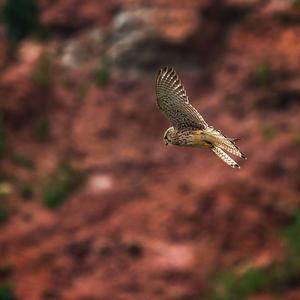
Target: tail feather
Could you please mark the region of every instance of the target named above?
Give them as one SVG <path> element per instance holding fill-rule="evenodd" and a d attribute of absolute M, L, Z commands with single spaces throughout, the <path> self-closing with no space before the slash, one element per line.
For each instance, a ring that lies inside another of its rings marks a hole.
<path fill-rule="evenodd" d="M 240 166 L 229 156 L 221 149 L 218 147 L 212 147 L 211 150 L 221 159 L 226 163 L 233 168 L 240 168 Z"/>
<path fill-rule="evenodd" d="M 222 141 L 221 142 L 217 144 L 217 146 L 223 149 L 236 156 L 246 159 L 246 157 L 239 149 L 236 145 L 229 140 L 230 144 Z"/>
<path fill-rule="evenodd" d="M 237 138 L 229 138 L 222 134 L 220 131 L 212 129 L 210 132 L 210 136 L 211 134 L 215 139 L 213 144 L 217 147 L 218 147 L 236 156 L 246 159 L 246 157 L 235 144 L 234 142 L 238 140 Z"/>

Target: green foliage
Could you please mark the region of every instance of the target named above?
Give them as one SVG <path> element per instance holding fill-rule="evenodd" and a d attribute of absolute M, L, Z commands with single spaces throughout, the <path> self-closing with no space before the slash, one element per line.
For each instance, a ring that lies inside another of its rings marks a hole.
<path fill-rule="evenodd" d="M 80 186 L 84 179 L 84 177 L 82 173 L 75 170 L 72 166 L 67 163 L 60 163 L 54 173 L 52 177 L 46 183 L 43 188 L 43 203 L 47 206 L 53 208 L 58 206 L 65 201 L 68 196 L 77 188 Z"/>
<path fill-rule="evenodd" d="M 0 115 L 0 158 L 3 157 L 4 153 L 6 149 L 6 138 L 4 128 L 3 121 L 3 117 L 1 113 Z"/>
<path fill-rule="evenodd" d="M 257 68 L 254 73 L 254 79 L 257 86 L 261 88 L 265 88 L 270 86 L 272 82 L 272 74 L 270 66 L 267 62 L 263 62 L 257 66 Z"/>
<path fill-rule="evenodd" d="M 34 169 L 35 167 L 33 160 L 29 157 L 25 155 L 21 154 L 13 154 L 11 157 L 11 161 L 14 165 L 29 169 Z"/>
<path fill-rule="evenodd" d="M 245 299 L 254 293 L 259 291 L 268 286 L 269 282 L 268 273 L 267 275 L 267 270 L 254 269 L 250 269 L 245 273 L 241 276 L 239 276 L 231 272 L 223 273 L 218 280 L 216 290 L 214 294 L 211 299 L 216 300 L 240 300 Z"/>
<path fill-rule="evenodd" d="M 33 132 L 35 139 L 41 142 L 47 141 L 50 137 L 51 133 L 51 124 L 49 119 L 47 116 L 43 116 L 36 119 L 33 125 Z"/>
<path fill-rule="evenodd" d="M 35 69 L 33 74 L 33 78 L 41 87 L 45 89 L 49 89 L 51 87 L 53 79 L 52 76 L 53 63 L 51 58 L 49 54 L 44 53 L 40 58 Z"/>
<path fill-rule="evenodd" d="M 232 272 L 225 273 L 221 275 L 216 285 L 210 298 L 212 300 L 244 300 L 257 293 L 262 292 L 268 292 L 274 294 L 279 294 L 288 289 L 290 283 L 298 280 L 300 274 L 299 265 L 294 265 L 295 261 L 288 258 L 286 260 L 280 263 L 276 263 L 270 266 L 263 268 L 254 268 L 249 270 L 240 276 Z"/>
<path fill-rule="evenodd" d="M 282 232 L 287 242 L 290 253 L 294 254 L 299 253 L 300 256 L 300 238 L 299 240 L 300 232 L 300 211 L 297 211 L 295 214 L 294 218 L 292 223 L 285 228 Z"/>
<path fill-rule="evenodd" d="M 283 236 L 287 243 L 287 254 L 286 259 L 282 261 L 263 268 L 254 268 L 249 270 L 242 275 L 238 275 L 234 272 L 227 272 L 220 275 L 216 282 L 209 299 L 214 300 L 242 300 L 247 299 L 252 295 L 263 291 L 275 294 L 275 293 L 279 294 L 288 289 L 291 283 L 295 283 L 299 284 L 300 278 L 300 210 L 295 215 L 292 223 L 283 230 Z"/>
<path fill-rule="evenodd" d="M 34 0 L 7 0 L 3 6 L 1 16 L 2 21 L 3 21 L 6 28 L 6 31 L 11 40 L 15 42 L 19 42 L 20 41 L 27 36 L 37 27 L 38 23 L 38 14 L 39 14 L 37 2 Z"/>
<path fill-rule="evenodd" d="M 1 225 L 5 223 L 6 223 L 9 218 L 9 211 L 6 205 L 3 201 L 3 200 L 0 199 L 0 225 Z M 1 300 L 1 296 L 0 299 Z"/>
<path fill-rule="evenodd" d="M 295 146 L 300 147 L 300 134 L 298 133 L 299 134 L 294 134 L 293 138 L 292 136 L 292 141 Z"/>
<path fill-rule="evenodd" d="M 16 300 L 16 297 L 13 289 L 11 285 L 5 284 L 1 284 L 0 287 L 0 300 Z"/>
<path fill-rule="evenodd" d="M 9 180 L 10 175 L 5 171 L 1 169 L 0 170 L 0 183 L 3 181 L 7 180 L 8 178 Z"/>
<path fill-rule="evenodd" d="M 100 67 L 95 71 L 94 76 L 95 82 L 97 86 L 102 88 L 107 86 L 109 83 L 111 79 L 111 75 L 109 70 L 107 66 L 105 65 L 104 65 Z"/>
<path fill-rule="evenodd" d="M 270 124 L 266 125 L 262 128 L 262 133 L 263 137 L 267 140 L 272 140 L 278 133 L 278 131 L 276 127 Z"/>
<path fill-rule="evenodd" d="M 19 186 L 19 190 L 21 197 L 27 200 L 33 197 L 34 193 L 33 187 L 31 183 L 29 182 L 21 182 Z"/>
<path fill-rule="evenodd" d="M 8 180 L 11 179 L 11 176 L 4 171 L 0 169 L 0 210 L 2 210 L 2 206 L 5 211 L 6 209 L 3 200 L 4 199 L 5 199 L 11 194 L 12 190 L 11 184 L 10 184 Z M 5 212 L 1 213 L 0 211 L 0 215 L 1 215 Z M 1 220 L 1 216 L 0 218 Z"/>
<path fill-rule="evenodd" d="M 9 194 L 10 196 L 11 191 L 12 191 L 10 183 L 6 181 L 0 181 L 0 199 L 2 198 L 6 198 Z"/>

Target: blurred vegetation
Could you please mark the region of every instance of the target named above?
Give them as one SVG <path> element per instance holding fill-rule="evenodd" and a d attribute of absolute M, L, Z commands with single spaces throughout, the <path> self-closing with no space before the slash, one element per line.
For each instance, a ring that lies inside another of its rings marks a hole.
<path fill-rule="evenodd" d="M 256 269 L 252 269 L 247 271 L 244 275 L 240 277 L 233 273 L 234 272 L 229 272 L 221 274 L 217 280 L 217 284 L 215 294 L 211 299 L 216 300 L 240 300 L 245 299 L 252 294 L 256 293 L 269 284 L 269 274 L 263 270 Z"/>
<path fill-rule="evenodd" d="M 287 248 L 287 252 L 286 257 L 283 261 L 274 263 L 272 265 L 262 268 L 254 268 L 250 269 L 240 276 L 234 272 L 225 272 L 218 277 L 209 300 L 241 300 L 246 299 L 252 295 L 261 292 L 266 292 L 277 295 L 282 294 L 292 286 L 300 284 L 300 215 L 300 211 L 297 211 L 294 216 L 292 223 L 285 228 L 282 232 L 283 237 L 286 242 Z"/>
<path fill-rule="evenodd" d="M 5 171 L 0 169 L 0 182 L 2 182 L 6 180 L 10 177 L 8 173 Z"/>
<path fill-rule="evenodd" d="M 298 210 L 295 214 L 293 220 L 290 225 L 283 229 L 282 233 L 286 240 L 290 256 L 291 258 L 292 256 L 293 260 L 297 258 L 297 262 L 299 263 L 300 255 L 300 238 L 299 240 L 300 232 L 300 210 Z"/>
<path fill-rule="evenodd" d="M 26 181 L 19 183 L 19 190 L 20 194 L 23 199 L 28 200 L 32 198 L 34 194 L 34 191 L 33 186 L 30 182 Z"/>
<path fill-rule="evenodd" d="M 8 208 L 6 204 L 0 196 L 0 225 L 4 224 L 9 218 L 10 213 L 9 212 Z"/>
<path fill-rule="evenodd" d="M 0 20 L 4 25 L 6 29 L 6 32 L 11 41 L 12 41 L 16 44 L 26 37 L 32 35 L 39 39 L 46 39 L 49 35 L 49 30 L 39 22 L 39 8 L 36 0 L 7 0 L 3 6 L 0 16 Z"/>
<path fill-rule="evenodd" d="M 9 182 L 4 180 L 2 181 L 0 181 L 0 199 L 2 198 L 6 198 L 9 194 L 10 196 L 11 190 L 11 186 Z"/>
<path fill-rule="evenodd" d="M 254 79 L 257 86 L 261 88 L 266 88 L 270 86 L 272 82 L 272 73 L 271 68 L 268 62 L 263 62 L 257 66 L 257 68 L 254 73 Z"/>
<path fill-rule="evenodd" d="M 292 140 L 293 144 L 298 147 L 300 147 L 300 133 L 297 133 L 293 135 Z"/>
<path fill-rule="evenodd" d="M 53 208 L 58 206 L 66 200 L 69 195 L 83 183 L 85 177 L 83 173 L 76 170 L 67 162 L 61 162 L 57 167 L 53 175 L 45 184 L 43 188 L 43 203 L 47 206 Z"/>
<path fill-rule="evenodd" d="M 53 78 L 52 77 L 52 73 L 53 64 L 51 56 L 48 54 L 44 53 L 40 58 L 35 69 L 33 74 L 33 78 L 37 84 L 41 87 L 45 89 L 49 89 L 52 85 Z"/>
<path fill-rule="evenodd" d="M 80 84 L 82 85 L 79 85 L 78 90 L 78 98 L 79 102 L 83 100 L 87 94 L 89 89 L 90 88 L 86 85 L 84 84 Z"/>
<path fill-rule="evenodd" d="M 1 284 L 0 287 L 0 300 L 15 300 L 17 299 L 15 295 L 14 291 L 11 285 L 5 284 Z"/>
<path fill-rule="evenodd" d="M 29 157 L 25 155 L 21 154 L 13 154 L 10 159 L 13 164 L 17 166 L 29 169 L 34 169 L 35 167 L 35 165 L 32 159 Z"/>
<path fill-rule="evenodd" d="M 33 32 L 33 31 L 38 25 L 38 17 L 39 13 L 38 6 L 35 0 L 7 0 L 2 8 L 1 19 L 5 25 L 7 34 L 8 34 L 9 38 L 15 42 L 18 42 Z"/>
<path fill-rule="evenodd" d="M 51 133 L 51 124 L 49 118 L 46 116 L 40 116 L 34 121 L 33 128 L 33 134 L 36 140 L 42 142 L 49 140 Z"/>
<path fill-rule="evenodd" d="M 4 127 L 3 120 L 3 116 L 4 115 L 0 114 L 0 158 L 2 158 L 6 149 L 6 139 Z"/>
<path fill-rule="evenodd" d="M 106 87 L 109 83 L 111 79 L 111 74 L 107 65 L 108 64 L 102 64 L 104 65 L 100 66 L 99 67 L 94 73 L 94 79 L 97 86 L 101 88 Z"/>
<path fill-rule="evenodd" d="M 1 279 L 5 279 L 12 275 L 15 269 L 13 265 L 11 264 L 1 264 L 0 267 L 0 277 Z"/>
<path fill-rule="evenodd" d="M 300 7 L 300 0 L 294 0 L 293 3 L 294 8 L 295 8 L 299 9 Z"/>
<path fill-rule="evenodd" d="M 269 124 L 265 125 L 262 129 L 262 134 L 265 140 L 269 140 L 269 141 L 273 139 L 278 134 L 278 130 L 275 126 L 271 124 Z"/>

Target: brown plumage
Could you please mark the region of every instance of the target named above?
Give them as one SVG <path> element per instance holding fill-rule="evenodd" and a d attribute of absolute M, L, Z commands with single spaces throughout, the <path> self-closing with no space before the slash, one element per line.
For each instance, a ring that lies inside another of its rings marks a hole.
<path fill-rule="evenodd" d="M 160 109 L 170 121 L 173 127 L 168 128 L 164 135 L 164 141 L 166 145 L 171 144 L 179 146 L 200 147 L 208 147 L 226 163 L 234 168 L 239 168 L 239 165 L 222 150 L 224 150 L 239 157 L 246 158 L 244 154 L 239 149 L 235 144 L 236 139 L 228 138 L 219 131 L 208 125 L 203 118 L 194 107 L 190 104 L 185 90 L 174 69 L 169 67 L 163 67 L 159 72 L 156 81 L 156 91 L 157 103 Z"/>

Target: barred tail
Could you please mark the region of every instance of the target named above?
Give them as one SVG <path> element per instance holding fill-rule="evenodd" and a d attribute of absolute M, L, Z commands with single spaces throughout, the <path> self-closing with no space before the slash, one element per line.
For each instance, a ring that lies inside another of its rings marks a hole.
<path fill-rule="evenodd" d="M 212 144 L 232 154 L 242 158 L 246 159 L 246 157 L 234 143 L 237 139 L 233 139 L 229 138 L 224 135 L 219 131 L 212 128 L 210 128 L 209 132 L 208 130 L 210 137 L 211 135 L 214 139 L 213 143 Z"/>
<path fill-rule="evenodd" d="M 232 154 L 242 158 L 247 159 L 246 157 L 240 150 L 231 140 L 227 140 L 226 142 L 222 141 L 216 145 L 221 148 L 227 151 Z"/>
<path fill-rule="evenodd" d="M 218 147 L 212 147 L 211 150 L 220 158 L 226 163 L 233 168 L 240 168 L 240 166 L 229 156 L 221 149 Z"/>

